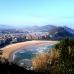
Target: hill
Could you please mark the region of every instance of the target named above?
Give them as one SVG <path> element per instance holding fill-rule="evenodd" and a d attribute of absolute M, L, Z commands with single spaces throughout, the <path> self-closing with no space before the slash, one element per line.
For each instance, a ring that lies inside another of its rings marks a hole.
<path fill-rule="evenodd" d="M 38 26 L 29 26 L 27 27 L 23 26 L 19 27 L 18 25 L 18 28 L 13 26 L 1 25 L 0 26 L 0 33 L 5 33 L 3 34 L 11 32 L 9 33 L 25 33 L 38 32 L 48 32 L 49 34 L 50 39 L 57 39 L 58 40 L 66 37 L 73 38 L 74 38 L 74 30 L 70 28 L 65 26 L 63 27 L 59 26 L 61 27 L 52 25 Z"/>
<path fill-rule="evenodd" d="M 64 27 L 58 27 L 56 28 L 55 28 L 48 33 L 53 36 L 51 36 L 51 39 L 55 39 L 58 40 L 63 39 L 68 37 L 69 38 L 74 38 L 74 30 L 70 29 L 72 28 Z"/>

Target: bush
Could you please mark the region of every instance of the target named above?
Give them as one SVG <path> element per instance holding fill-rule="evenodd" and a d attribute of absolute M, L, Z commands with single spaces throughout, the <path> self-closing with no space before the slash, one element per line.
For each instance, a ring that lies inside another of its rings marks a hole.
<path fill-rule="evenodd" d="M 55 45 L 54 50 L 53 48 L 50 52 L 46 53 L 43 53 L 39 54 L 34 58 L 33 59 L 32 63 L 33 61 L 33 65 L 34 69 L 40 72 L 48 73 L 53 74 L 74 74 L 74 39 L 70 39 L 66 38 L 67 39 L 62 40 L 57 44 Z"/>
<path fill-rule="evenodd" d="M 38 71 L 41 72 L 47 73 L 51 73 L 52 74 L 52 72 L 50 71 L 52 71 L 51 67 L 53 64 L 57 63 L 58 57 L 59 55 L 57 50 L 53 49 L 51 52 L 45 53 L 46 52 L 38 54 L 35 58 L 34 57 L 32 61 L 33 65 L 33 68 Z"/>
<path fill-rule="evenodd" d="M 66 39 L 59 41 L 61 42 L 57 44 L 56 43 L 55 48 L 58 49 L 59 53 L 59 66 L 61 73 L 66 74 L 73 74 L 74 72 L 74 39 L 70 39 L 66 38 Z"/>

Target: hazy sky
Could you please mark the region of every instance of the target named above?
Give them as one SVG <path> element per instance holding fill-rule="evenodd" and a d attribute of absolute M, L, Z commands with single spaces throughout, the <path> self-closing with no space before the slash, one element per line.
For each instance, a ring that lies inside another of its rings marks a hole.
<path fill-rule="evenodd" d="M 59 26 L 64 25 L 68 25 L 70 27 L 74 28 L 74 0 L 0 0 L 0 24 L 16 25 L 45 25 L 49 24 L 56 25 L 61 25 Z"/>

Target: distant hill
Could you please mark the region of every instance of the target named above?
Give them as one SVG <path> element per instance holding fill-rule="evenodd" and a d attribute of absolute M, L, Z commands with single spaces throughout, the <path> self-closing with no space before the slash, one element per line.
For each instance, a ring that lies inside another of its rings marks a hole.
<path fill-rule="evenodd" d="M 1 25 L 0 23 L 0 30 L 8 30 L 12 29 L 13 30 L 14 29 L 22 31 L 35 32 L 52 32 L 53 30 L 53 32 L 58 30 L 60 28 L 62 28 L 57 26 L 51 25 L 39 26 L 30 26 L 26 27 L 21 25 L 21 28 L 19 25 L 18 27 L 16 26 L 5 25 Z M 72 29 L 67 27 L 63 27 L 64 29 L 73 34 L 74 34 L 74 30 L 72 30 Z"/>
<path fill-rule="evenodd" d="M 39 26 L 41 27 L 37 26 L 34 26 L 25 28 L 24 30 L 31 32 L 49 32 L 49 35 L 52 35 L 51 39 L 58 39 L 56 40 L 61 39 L 68 37 L 71 38 L 74 38 L 74 30 L 70 28 L 65 26 L 63 27 L 56 26 L 52 25 L 46 25 L 44 26 Z"/>
<path fill-rule="evenodd" d="M 52 36 L 51 40 L 52 39 L 58 39 L 56 40 L 60 39 L 63 39 L 67 37 L 70 38 L 74 38 L 74 30 L 70 29 L 72 28 L 64 27 L 59 27 L 55 28 L 54 30 L 52 30 L 49 32 Z"/>
<path fill-rule="evenodd" d="M 73 30 L 70 28 L 65 26 L 64 29 L 73 34 L 74 34 L 74 30 Z"/>
<path fill-rule="evenodd" d="M 73 30 L 70 28 L 66 27 L 62 27 L 51 25 L 46 25 L 44 26 L 37 26 L 25 27 L 21 28 L 22 30 L 32 32 L 54 32 L 58 30 L 59 28 L 63 28 L 69 32 L 73 34 L 74 34 L 74 30 Z"/>
<path fill-rule="evenodd" d="M 22 28 L 25 30 L 23 31 L 35 32 L 48 32 L 55 28 L 56 28 L 56 26 L 50 25 L 47 25 L 43 26 L 38 26 L 26 27 Z"/>
<path fill-rule="evenodd" d="M 7 32 L 14 33 L 23 33 L 27 32 L 25 33 L 32 32 L 49 32 L 49 35 L 52 35 L 52 39 L 59 39 L 67 37 L 74 38 L 74 30 L 70 28 L 65 26 L 63 27 L 56 26 L 52 25 L 38 26 L 33 26 L 23 27 L 19 27 L 18 25 L 18 28 L 13 26 L 1 25 L 0 26 L 0 32 L 5 33 L 9 33 Z"/>
<path fill-rule="evenodd" d="M 0 23 L 0 33 L 4 33 L 2 34 L 9 33 L 22 33 L 23 31 L 17 29 L 16 27 L 7 25 L 1 25 Z"/>
<path fill-rule="evenodd" d="M 11 29 L 16 28 L 14 26 L 4 25 L 0 24 L 0 30 L 7 29 Z"/>

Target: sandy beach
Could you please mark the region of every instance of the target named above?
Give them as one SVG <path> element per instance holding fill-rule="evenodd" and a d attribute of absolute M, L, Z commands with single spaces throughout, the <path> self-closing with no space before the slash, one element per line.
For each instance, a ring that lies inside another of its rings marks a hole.
<path fill-rule="evenodd" d="M 7 59 L 11 56 L 9 55 L 13 53 L 12 52 L 18 51 L 20 48 L 20 51 L 22 47 L 32 46 L 30 45 L 34 46 L 32 45 L 37 45 L 50 44 L 50 45 L 55 44 L 58 42 L 56 41 L 46 41 L 36 40 L 32 40 L 34 41 L 29 41 L 18 43 L 12 44 L 7 46 L 3 48 L 2 47 L 3 52 L 2 57 Z"/>

